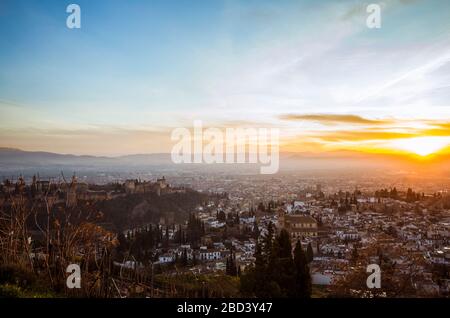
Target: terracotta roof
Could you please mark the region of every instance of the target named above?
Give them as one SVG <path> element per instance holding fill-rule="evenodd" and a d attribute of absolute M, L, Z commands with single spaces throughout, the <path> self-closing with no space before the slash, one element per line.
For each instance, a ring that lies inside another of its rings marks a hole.
<path fill-rule="evenodd" d="M 307 216 L 298 214 L 294 214 L 290 215 L 285 215 L 286 222 L 287 221 L 293 221 L 297 223 L 317 223 L 317 221 L 313 218 L 311 216 Z"/>

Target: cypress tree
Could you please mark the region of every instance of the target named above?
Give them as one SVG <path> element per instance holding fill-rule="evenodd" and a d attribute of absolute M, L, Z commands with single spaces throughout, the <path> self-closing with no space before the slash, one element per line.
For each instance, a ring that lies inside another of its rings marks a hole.
<path fill-rule="evenodd" d="M 292 256 L 292 247 L 289 233 L 284 229 L 282 229 L 278 237 L 277 238 L 279 251 L 277 252 L 280 254 L 276 255 L 280 258 L 291 258 Z"/>
<path fill-rule="evenodd" d="M 268 225 L 267 229 L 267 233 L 263 239 L 263 246 L 262 251 L 265 258 L 267 259 L 269 258 L 272 251 L 274 231 L 272 223 L 270 222 Z"/>
<path fill-rule="evenodd" d="M 306 257 L 308 264 L 312 261 L 314 256 L 313 251 L 311 244 L 312 243 L 308 243 L 308 244 L 306 252 Z"/>
<path fill-rule="evenodd" d="M 252 234 L 253 238 L 257 240 L 259 237 L 260 233 L 257 222 L 256 223 L 256 218 L 254 222 Z"/>
<path fill-rule="evenodd" d="M 295 268 L 292 256 L 292 247 L 289 233 L 284 228 L 276 238 L 273 245 L 273 251 L 269 261 L 268 270 L 273 280 L 278 286 L 277 294 L 271 295 L 274 297 L 287 297 L 294 296 L 293 290 L 295 290 L 294 277 L 295 279 Z"/>
<path fill-rule="evenodd" d="M 187 250 L 185 249 L 183 249 L 182 256 L 182 266 L 186 267 L 188 264 L 187 254 Z"/>
<path fill-rule="evenodd" d="M 300 241 L 297 242 L 294 252 L 295 277 L 295 288 L 294 293 L 295 297 L 300 298 L 310 298 L 311 294 L 311 278 L 309 270 L 309 265 L 308 267 L 306 256 L 302 249 Z"/>

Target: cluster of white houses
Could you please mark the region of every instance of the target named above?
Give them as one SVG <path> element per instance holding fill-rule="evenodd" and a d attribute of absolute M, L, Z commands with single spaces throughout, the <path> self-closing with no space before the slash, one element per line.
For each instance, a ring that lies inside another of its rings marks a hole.
<path fill-rule="evenodd" d="M 185 244 L 174 250 L 169 253 L 162 254 L 158 258 L 159 263 L 163 264 L 175 262 L 177 257 L 179 258 L 183 257 L 183 253 L 186 253 L 187 260 L 192 261 L 194 258 L 199 261 L 215 261 L 220 260 L 230 255 L 230 251 L 222 247 L 209 248 L 206 246 L 201 246 L 197 251 L 191 248 L 190 244 Z"/>

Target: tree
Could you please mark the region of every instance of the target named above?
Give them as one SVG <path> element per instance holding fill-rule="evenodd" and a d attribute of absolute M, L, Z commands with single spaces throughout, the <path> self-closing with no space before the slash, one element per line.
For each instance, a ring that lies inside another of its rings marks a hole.
<path fill-rule="evenodd" d="M 118 248 L 118 252 L 123 255 L 123 253 L 127 252 L 129 247 L 128 246 L 128 242 L 125 236 L 122 232 L 119 232 L 119 233 L 117 237 L 118 243 L 119 244 L 117 250 Z"/>
<path fill-rule="evenodd" d="M 267 232 L 263 239 L 263 247 L 262 251 L 265 257 L 268 258 L 269 258 L 272 251 L 273 241 L 274 231 L 273 226 L 271 222 L 270 221 L 267 228 Z"/>
<path fill-rule="evenodd" d="M 282 229 L 275 239 L 273 245 L 272 252 L 269 259 L 268 266 L 268 275 L 272 280 L 272 285 L 278 285 L 279 288 L 275 289 L 278 294 L 271 295 L 274 297 L 292 297 L 296 295 L 292 292 L 295 290 L 295 269 L 292 254 L 292 247 L 289 233 L 284 229 Z"/>
<path fill-rule="evenodd" d="M 169 231 L 168 227 L 166 227 L 164 239 L 164 247 L 166 250 L 169 246 Z"/>
<path fill-rule="evenodd" d="M 240 288 L 243 295 L 253 297 L 271 297 L 277 287 L 272 285 L 267 276 L 267 262 L 266 258 L 263 254 L 261 244 L 257 242 L 255 250 L 255 265 L 246 270 L 241 276 L 241 284 Z"/>
<path fill-rule="evenodd" d="M 397 199 L 398 197 L 398 192 L 395 186 L 391 191 L 390 193 L 390 197 L 393 199 Z"/>
<path fill-rule="evenodd" d="M 259 237 L 260 233 L 258 225 L 256 221 L 256 219 L 255 219 L 252 232 L 252 237 L 257 240 Z"/>
<path fill-rule="evenodd" d="M 226 274 L 232 276 L 237 276 L 237 269 L 235 257 L 233 251 L 232 253 L 231 251 L 230 256 L 227 257 L 226 262 Z"/>
<path fill-rule="evenodd" d="M 294 251 L 295 278 L 295 289 L 294 293 L 295 297 L 300 298 L 310 298 L 311 294 L 311 287 L 312 289 L 311 278 L 309 268 L 307 261 L 306 256 L 301 246 L 301 242 L 297 241 Z"/>
<path fill-rule="evenodd" d="M 239 225 L 240 223 L 240 221 L 239 214 L 237 213 L 234 218 L 234 224 Z"/>
<path fill-rule="evenodd" d="M 260 202 L 258 205 L 257 209 L 259 210 L 257 211 L 265 212 L 266 210 L 265 206 L 263 202 Z"/>
<path fill-rule="evenodd" d="M 334 283 L 330 288 L 330 297 L 384 297 L 392 298 L 399 297 L 417 297 L 417 291 L 414 285 L 417 275 L 421 275 L 423 266 L 425 265 L 425 260 L 419 256 L 413 256 L 411 264 L 406 272 L 398 268 L 386 256 L 382 256 L 381 250 L 386 247 L 377 243 L 359 249 L 354 262 L 354 268 Z M 382 272 L 382 279 L 381 288 L 377 288 L 369 289 L 366 283 L 369 274 L 367 271 L 368 260 L 375 255 L 384 260 L 379 264 Z"/>
<path fill-rule="evenodd" d="M 314 255 L 313 250 L 311 244 L 312 243 L 308 243 L 308 244 L 306 252 L 306 257 L 308 264 L 312 261 L 313 261 Z"/>
<path fill-rule="evenodd" d="M 181 263 L 183 267 L 186 267 L 188 264 L 187 252 L 186 248 L 184 249 L 183 250 L 181 259 Z"/>
<path fill-rule="evenodd" d="M 255 266 L 244 272 L 241 276 L 241 291 L 243 295 L 254 297 L 272 297 L 276 298 L 283 297 L 295 297 L 295 268 L 292 253 L 292 247 L 289 234 L 286 230 L 282 230 L 279 235 L 273 238 L 273 229 L 270 223 L 267 234 L 264 238 L 262 244 L 257 243 L 255 254 Z"/>
<path fill-rule="evenodd" d="M 195 266 L 197 265 L 197 258 L 195 253 L 192 253 L 192 265 Z"/>
<path fill-rule="evenodd" d="M 197 218 L 193 213 L 189 217 L 187 228 L 187 237 L 189 242 L 194 246 L 199 242 L 204 231 L 201 220 Z"/>
<path fill-rule="evenodd" d="M 223 212 L 222 210 L 218 212 L 217 215 L 217 220 L 221 222 L 225 222 L 226 220 L 226 213 L 225 215 L 224 210 Z"/>
<path fill-rule="evenodd" d="M 292 257 L 292 247 L 289 233 L 284 229 L 282 229 L 277 237 L 278 253 L 277 257 L 282 258 L 287 258 Z"/>

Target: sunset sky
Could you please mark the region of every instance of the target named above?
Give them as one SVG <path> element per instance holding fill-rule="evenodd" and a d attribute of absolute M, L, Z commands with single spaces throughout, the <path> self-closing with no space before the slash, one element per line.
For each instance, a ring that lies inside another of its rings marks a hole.
<path fill-rule="evenodd" d="M 318 152 L 341 150 L 412 153 L 423 156 L 441 151 L 450 145 L 450 1 L 382 0 L 382 29 L 368 29 L 366 23 L 368 1 L 303 1 L 271 0 L 121 1 L 117 0 L 61 1 L 2 0 L 0 4 L 0 146 L 65 153 L 101 155 L 171 152 L 170 132 L 175 127 L 191 127 L 194 120 L 202 120 L 207 127 L 276 127 L 280 129 L 283 151 Z M 66 5 L 77 2 L 81 8 L 81 29 L 67 29 L 66 24 Z"/>

